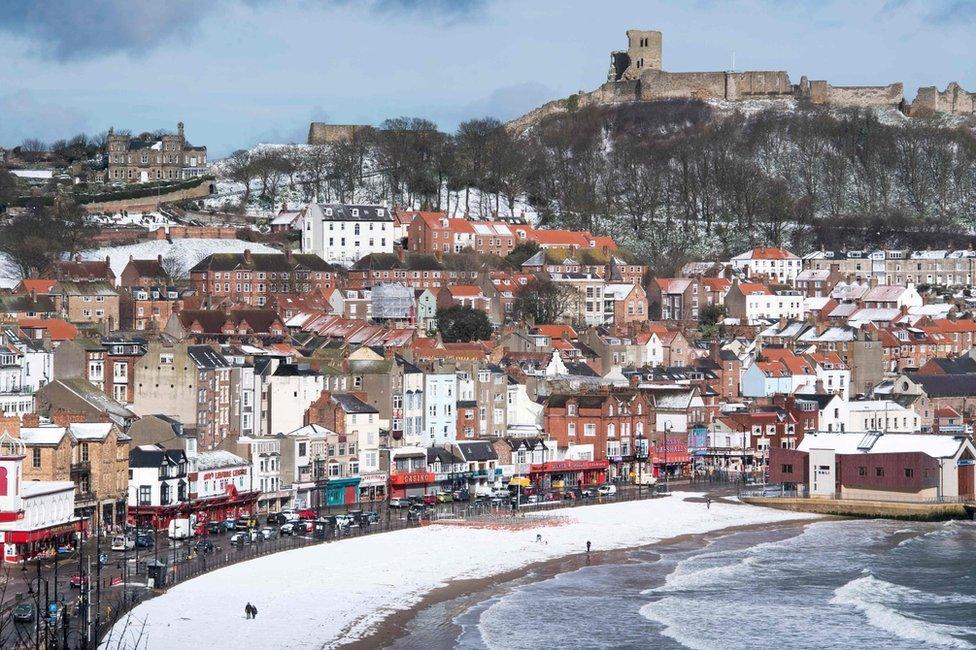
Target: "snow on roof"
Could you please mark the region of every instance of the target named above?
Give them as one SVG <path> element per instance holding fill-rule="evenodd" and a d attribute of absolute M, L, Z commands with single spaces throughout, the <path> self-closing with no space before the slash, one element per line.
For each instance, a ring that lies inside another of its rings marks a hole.
<path fill-rule="evenodd" d="M 98 422 L 96 423 L 71 423 L 69 427 L 73 435 L 79 440 L 104 440 L 113 427 L 112 423 L 106 423 Z"/>
<path fill-rule="evenodd" d="M 197 466 L 198 470 L 206 470 L 232 466 L 245 465 L 249 464 L 247 460 L 230 452 L 222 450 L 213 450 L 200 453 L 197 459 Z"/>
<path fill-rule="evenodd" d="M 74 491 L 76 485 L 71 481 L 23 481 L 21 484 L 20 493 L 21 497 L 28 498 L 54 492 L 69 491 Z"/>
<path fill-rule="evenodd" d="M 33 427 L 21 428 L 20 433 L 20 438 L 28 445 L 34 444 L 41 445 L 56 445 L 60 443 L 66 431 L 65 427 L 57 426 L 47 426 L 45 427 Z"/>
<path fill-rule="evenodd" d="M 966 439 L 961 436 L 930 434 L 863 432 L 831 433 L 827 432 L 806 433 L 796 450 L 808 453 L 812 449 L 832 449 L 838 454 L 882 453 L 903 453 L 922 452 L 934 458 L 947 458 L 955 456 Z"/>
<path fill-rule="evenodd" d="M 37 170 L 27 169 L 19 170 L 15 169 L 10 171 L 10 173 L 20 178 L 31 179 L 53 179 L 53 170 Z"/>

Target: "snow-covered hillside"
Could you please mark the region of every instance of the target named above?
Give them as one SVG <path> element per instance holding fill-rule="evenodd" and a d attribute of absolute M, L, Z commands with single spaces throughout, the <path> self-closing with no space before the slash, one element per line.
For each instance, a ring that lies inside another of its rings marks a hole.
<path fill-rule="evenodd" d="M 273 253 L 278 251 L 263 244 L 234 239 L 176 239 L 171 243 L 165 240 L 158 240 L 105 248 L 92 249 L 81 253 L 82 259 L 103 259 L 107 256 L 111 258 L 111 265 L 114 273 L 119 276 L 129 260 L 130 255 L 136 259 L 153 259 L 160 255 L 165 259 L 174 259 L 178 268 L 183 275 L 193 266 L 212 253 L 239 253 L 249 248 L 253 253 Z"/>

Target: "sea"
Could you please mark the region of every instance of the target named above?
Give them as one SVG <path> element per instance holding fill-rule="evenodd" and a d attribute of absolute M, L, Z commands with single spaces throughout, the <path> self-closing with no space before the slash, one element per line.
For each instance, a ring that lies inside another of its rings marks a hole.
<path fill-rule="evenodd" d="M 916 523 L 882 520 L 833 520 L 797 526 L 736 532 L 708 538 L 692 538 L 618 553 L 608 560 L 575 563 L 568 571 L 527 575 L 482 593 L 432 605 L 420 611 L 408 624 L 405 635 L 386 646 L 396 648 L 527 649 L 554 648 L 690 648 L 697 649 L 792 648 L 976 648 L 976 522 L 953 521 Z"/>

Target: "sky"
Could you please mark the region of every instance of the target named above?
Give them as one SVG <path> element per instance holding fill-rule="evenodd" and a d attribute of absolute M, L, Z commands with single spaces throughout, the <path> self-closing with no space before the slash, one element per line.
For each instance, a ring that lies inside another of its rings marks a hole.
<path fill-rule="evenodd" d="M 795 84 L 802 75 L 840 85 L 880 85 L 902 80 L 910 100 L 918 87 L 959 82 L 965 89 L 976 90 L 976 0 L 729 0 L 206 0 L 44 0 L 1 0 L 0 13 L 0 146 L 14 146 L 27 138 L 54 139 L 115 128 L 139 132 L 174 127 L 182 119 L 189 141 L 208 146 L 212 159 L 259 142 L 304 142 L 310 121 L 377 124 L 388 117 L 413 116 L 430 118 L 446 131 L 475 116 L 511 119 L 549 100 L 596 88 L 606 79 L 611 49 L 626 49 L 625 31 L 631 27 L 663 31 L 663 68 L 674 71 L 729 70 L 734 52 L 736 70 L 787 70 Z"/>

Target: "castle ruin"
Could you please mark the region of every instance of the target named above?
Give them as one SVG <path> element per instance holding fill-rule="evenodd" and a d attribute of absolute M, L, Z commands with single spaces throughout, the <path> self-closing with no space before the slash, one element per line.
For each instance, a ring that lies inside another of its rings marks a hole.
<path fill-rule="evenodd" d="M 570 110 L 570 106 L 607 105 L 668 99 L 687 99 L 733 101 L 789 99 L 803 99 L 815 105 L 846 107 L 898 109 L 909 115 L 920 115 L 939 112 L 971 116 L 976 114 L 976 93 L 968 93 L 953 81 L 943 93 L 932 87 L 919 89 L 916 99 L 910 104 L 905 101 L 903 83 L 897 82 L 879 86 L 834 86 L 824 80 L 809 80 L 804 75 L 796 85 L 792 83 L 787 72 L 780 70 L 689 72 L 670 72 L 662 68 L 663 37 L 661 32 L 648 30 L 627 30 L 628 50 L 611 52 L 607 82 L 593 92 L 579 92 L 573 101 L 559 100 L 548 103 L 509 123 L 509 129 L 519 133 L 549 115 Z"/>

